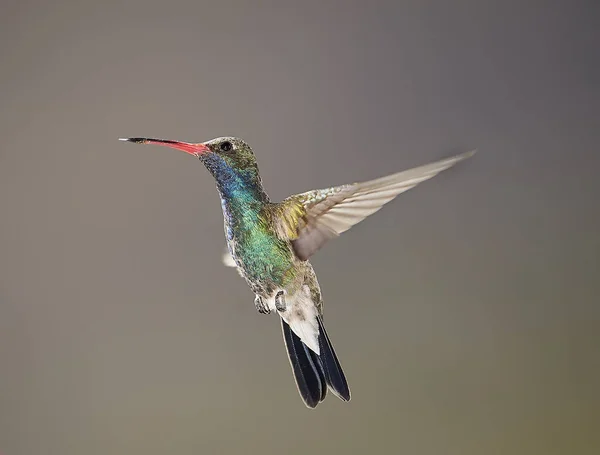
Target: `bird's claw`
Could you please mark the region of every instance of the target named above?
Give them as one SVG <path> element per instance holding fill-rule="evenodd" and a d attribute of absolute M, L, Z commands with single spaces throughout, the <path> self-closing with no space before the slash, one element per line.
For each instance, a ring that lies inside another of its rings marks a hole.
<path fill-rule="evenodd" d="M 264 303 L 264 301 L 262 297 L 256 294 L 255 298 L 254 303 L 257 310 L 260 314 L 270 314 L 271 310 L 269 309 L 268 305 Z"/>
<path fill-rule="evenodd" d="M 285 295 L 284 291 L 279 291 L 275 297 L 275 306 L 278 312 L 283 312 L 286 310 L 286 306 Z"/>

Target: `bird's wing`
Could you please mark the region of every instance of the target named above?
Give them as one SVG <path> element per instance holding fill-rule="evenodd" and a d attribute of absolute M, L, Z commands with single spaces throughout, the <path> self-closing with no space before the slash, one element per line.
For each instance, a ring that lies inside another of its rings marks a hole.
<path fill-rule="evenodd" d="M 473 155 L 475 150 L 466 153 L 369 181 L 350 184 L 324 189 L 310 191 L 289 197 L 274 207 L 275 224 L 279 237 L 291 240 L 296 254 L 301 260 L 307 260 L 329 240 L 339 235 L 381 208 L 385 204 L 404 192 Z"/>

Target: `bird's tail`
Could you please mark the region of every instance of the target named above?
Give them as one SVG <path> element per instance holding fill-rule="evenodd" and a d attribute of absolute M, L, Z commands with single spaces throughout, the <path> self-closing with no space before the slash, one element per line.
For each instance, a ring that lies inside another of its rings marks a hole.
<path fill-rule="evenodd" d="M 317 316 L 319 328 L 319 347 L 320 355 L 309 349 L 291 329 L 285 321 L 281 319 L 283 335 L 292 369 L 299 392 L 307 407 L 314 408 L 325 399 L 328 388 L 343 401 L 350 401 L 350 391 L 344 374 L 324 327 L 321 318 Z"/>

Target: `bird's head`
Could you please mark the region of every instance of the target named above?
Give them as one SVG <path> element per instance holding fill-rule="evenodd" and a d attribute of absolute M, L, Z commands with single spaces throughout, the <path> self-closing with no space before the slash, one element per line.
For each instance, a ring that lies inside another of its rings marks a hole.
<path fill-rule="evenodd" d="M 185 152 L 200 159 L 211 173 L 218 180 L 229 175 L 236 175 L 254 180 L 259 180 L 258 168 L 254 154 L 251 148 L 246 142 L 239 138 L 233 137 L 220 137 L 205 142 L 197 143 L 192 143 L 161 139 L 143 138 L 123 138 L 119 140 L 136 143 L 147 144 L 153 144 L 165 146 Z"/>

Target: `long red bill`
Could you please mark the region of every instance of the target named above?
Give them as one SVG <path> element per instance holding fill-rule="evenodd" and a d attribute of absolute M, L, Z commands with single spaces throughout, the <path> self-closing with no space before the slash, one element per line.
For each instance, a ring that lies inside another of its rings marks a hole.
<path fill-rule="evenodd" d="M 168 140 L 155 139 L 149 138 L 119 138 L 120 141 L 125 141 L 134 143 L 145 144 L 153 144 L 165 146 L 172 148 L 177 149 L 192 155 L 198 157 L 202 154 L 210 152 L 210 149 L 205 145 L 201 143 L 191 143 Z"/>

